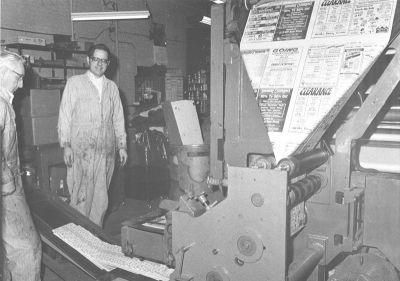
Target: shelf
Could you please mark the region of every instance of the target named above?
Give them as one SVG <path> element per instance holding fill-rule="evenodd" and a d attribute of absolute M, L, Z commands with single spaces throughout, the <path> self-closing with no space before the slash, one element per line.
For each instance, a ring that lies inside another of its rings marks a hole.
<path fill-rule="evenodd" d="M 86 51 L 74 50 L 62 48 L 58 48 L 53 46 L 54 45 L 47 45 L 45 46 L 28 44 L 16 43 L 12 43 L 10 44 L 6 44 L 7 49 L 8 48 L 25 49 L 43 51 L 52 51 L 73 53 L 80 54 L 85 54 L 86 56 L 87 52 Z"/>
<path fill-rule="evenodd" d="M 82 69 L 86 70 L 90 68 L 86 67 L 80 66 L 71 66 L 55 65 L 49 64 L 33 63 L 28 64 L 33 67 L 45 68 L 49 68 L 66 69 Z"/>
<path fill-rule="evenodd" d="M 51 54 L 51 61 L 46 61 L 41 62 L 40 59 L 38 62 L 28 63 L 29 67 L 47 68 L 52 69 L 52 77 L 55 78 L 55 69 L 64 69 L 64 80 L 68 79 L 67 78 L 67 69 L 73 69 L 86 70 L 90 67 L 83 66 L 79 66 L 67 65 L 66 59 L 64 54 L 83 54 L 87 55 L 87 52 L 78 50 L 63 48 L 55 47 L 53 43 L 45 46 L 29 44 L 17 43 L 5 44 L 7 49 L 12 48 L 18 49 L 19 54 L 22 56 L 23 50 L 32 50 L 48 52 Z M 61 53 L 62 55 L 62 64 L 56 62 L 59 60 L 55 60 L 55 54 L 56 56 Z"/>

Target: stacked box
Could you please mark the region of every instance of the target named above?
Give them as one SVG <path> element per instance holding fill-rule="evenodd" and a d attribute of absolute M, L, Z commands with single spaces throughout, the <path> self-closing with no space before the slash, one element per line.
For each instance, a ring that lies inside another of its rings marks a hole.
<path fill-rule="evenodd" d="M 21 135 L 24 145 L 40 145 L 54 143 L 58 142 L 57 126 L 60 101 L 60 90 L 56 89 L 49 90 L 43 89 L 30 89 L 28 93 L 23 98 L 21 102 L 20 113 L 21 117 Z"/>

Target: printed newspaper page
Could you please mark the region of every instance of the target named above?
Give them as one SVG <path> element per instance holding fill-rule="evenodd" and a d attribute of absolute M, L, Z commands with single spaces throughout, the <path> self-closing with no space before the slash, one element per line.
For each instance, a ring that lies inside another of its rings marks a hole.
<path fill-rule="evenodd" d="M 344 104 L 346 91 L 371 63 L 376 59 L 389 42 L 397 0 L 317 0 L 313 1 L 295 0 L 270 2 L 254 8 L 250 12 L 241 42 L 241 53 L 255 93 L 265 125 L 273 145 L 277 161 L 295 152 L 304 152 L 316 145 L 319 139 L 311 140 L 306 147 L 302 145 L 305 140 L 309 141 L 311 132 L 319 131 L 319 123 L 330 124 L 335 116 L 326 114 L 333 109 L 338 113 Z"/>

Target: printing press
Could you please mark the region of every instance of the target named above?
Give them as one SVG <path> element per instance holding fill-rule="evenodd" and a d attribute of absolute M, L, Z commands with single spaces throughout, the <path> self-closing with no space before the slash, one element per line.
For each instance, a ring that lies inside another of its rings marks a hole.
<path fill-rule="evenodd" d="M 394 26 L 390 43 L 367 69 L 359 75 L 343 96 L 341 108 L 333 107 L 327 114 L 329 122 L 321 122 L 293 154 L 276 160 L 270 139 L 265 128 L 238 42 L 244 27 L 242 15 L 243 5 L 237 1 L 228 1 L 223 5 L 212 5 L 211 54 L 211 120 L 210 171 L 205 182 L 184 186 L 184 194 L 175 202 L 167 200 L 159 205 L 167 211 L 165 228 L 156 230 L 151 226 L 154 216 L 143 221 L 133 220 L 123 225 L 122 246 L 125 253 L 160 261 L 175 268 L 169 280 L 180 281 L 308 280 L 399 280 L 400 258 L 399 214 L 400 182 L 399 102 L 398 87 L 400 67 L 398 27 Z M 246 1 L 249 6 L 256 1 Z"/>

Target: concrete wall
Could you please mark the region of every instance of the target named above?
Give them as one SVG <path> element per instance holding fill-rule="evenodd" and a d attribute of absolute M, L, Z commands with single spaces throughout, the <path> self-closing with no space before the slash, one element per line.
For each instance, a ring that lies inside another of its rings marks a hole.
<path fill-rule="evenodd" d="M 53 41 L 52 34 L 73 35 L 73 40 L 98 43 L 104 43 L 109 46 L 113 54 L 118 56 L 119 65 L 116 74 L 113 78 L 117 83 L 125 97 L 128 106 L 134 101 L 134 80 L 137 66 L 150 66 L 154 65 L 153 52 L 153 41 L 149 39 L 152 22 L 165 25 L 168 67 L 181 69 L 184 75 L 186 71 L 186 28 L 188 27 L 187 18 L 196 11 L 196 6 L 191 4 L 195 0 L 146 0 L 152 14 L 151 19 L 139 20 L 114 21 L 78 22 L 71 24 L 70 17 L 70 12 L 90 12 L 111 10 L 113 6 L 103 4 L 112 1 L 94 0 L 1 0 L 1 42 L 11 42 L 18 34 L 28 36 L 45 38 L 49 44 Z M 118 10 L 140 10 L 145 9 L 145 0 L 117 0 Z M 43 52 L 25 51 L 31 55 L 48 59 L 49 55 Z M 50 76 L 49 69 L 38 69 L 41 76 Z M 57 70 L 56 75 L 62 76 L 62 70 Z M 72 75 L 77 72 L 68 72 Z M 115 30 L 119 31 L 117 36 Z"/>

